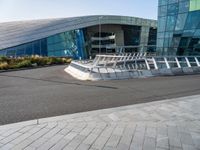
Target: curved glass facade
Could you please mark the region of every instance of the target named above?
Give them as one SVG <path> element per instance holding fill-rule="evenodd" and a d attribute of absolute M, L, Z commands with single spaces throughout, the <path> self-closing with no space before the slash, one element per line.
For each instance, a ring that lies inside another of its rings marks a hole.
<path fill-rule="evenodd" d="M 103 54 L 120 52 L 124 51 L 128 49 L 129 52 L 144 52 L 149 51 L 151 52 L 156 50 L 156 34 L 157 27 L 156 20 L 152 20 L 132 17 L 118 16 L 111 16 L 89 16 L 70 18 L 53 19 L 35 20 L 19 22 L 12 22 L 4 23 L 0 24 L 0 56 L 14 57 L 35 55 L 55 57 L 70 57 L 76 59 L 86 59 L 90 58 L 95 57 L 96 54 Z M 102 17 L 101 21 L 100 17 Z"/>
<path fill-rule="evenodd" d="M 200 0 L 159 0 L 158 19 L 158 23 L 157 44 L 157 50 L 158 54 L 163 55 L 200 55 L 200 4 Z"/>
<path fill-rule="evenodd" d="M 83 59 L 87 58 L 87 54 L 85 48 L 85 42 L 84 33 L 83 29 L 77 29 L 79 30 L 74 30 L 65 32 L 48 37 L 43 39 L 28 43 L 18 46 L 6 49 L 0 51 L 0 55 L 11 57 L 22 56 L 38 55 L 43 56 L 63 57 L 71 57 L 75 59 L 79 59 L 79 58 Z"/>

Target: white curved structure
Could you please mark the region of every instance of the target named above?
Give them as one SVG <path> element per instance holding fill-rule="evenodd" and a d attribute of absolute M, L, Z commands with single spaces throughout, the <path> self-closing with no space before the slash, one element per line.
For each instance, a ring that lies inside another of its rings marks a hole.
<path fill-rule="evenodd" d="M 87 61 L 74 61 L 64 70 L 68 73 L 74 77 L 80 80 L 93 80 L 91 81 L 100 80 L 110 80 L 119 79 L 140 78 L 155 76 L 176 75 L 193 74 L 200 73 L 200 56 L 187 56 L 189 57 L 184 56 L 180 57 L 172 56 L 162 57 L 164 56 L 150 56 L 146 53 L 133 53 L 135 54 L 113 55 L 97 55 L 93 61 L 85 62 Z"/>

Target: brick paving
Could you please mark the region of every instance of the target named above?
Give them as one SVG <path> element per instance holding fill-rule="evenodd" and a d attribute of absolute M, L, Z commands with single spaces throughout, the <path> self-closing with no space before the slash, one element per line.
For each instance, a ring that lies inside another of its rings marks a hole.
<path fill-rule="evenodd" d="M 0 149 L 3 150 L 22 150 L 20 149 L 29 150 L 63 150 L 139 150 L 200 150 L 200 94 L 192 96 L 153 102 L 120 107 L 87 112 L 42 119 L 1 126 L 0 127 Z"/>

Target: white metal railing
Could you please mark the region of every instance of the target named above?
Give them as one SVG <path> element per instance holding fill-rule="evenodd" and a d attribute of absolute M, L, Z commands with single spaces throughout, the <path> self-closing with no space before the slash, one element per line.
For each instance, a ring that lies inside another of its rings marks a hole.
<path fill-rule="evenodd" d="M 200 67 L 200 56 L 150 56 L 146 53 L 134 53 L 130 54 L 112 55 L 97 55 L 93 61 L 92 63 L 93 67 L 110 67 L 112 63 L 112 68 L 115 67 L 117 68 L 118 66 L 117 64 L 121 65 L 122 63 L 125 67 L 126 68 L 124 69 L 129 69 L 129 65 L 128 67 L 127 64 L 130 65 L 137 64 L 137 66 L 140 66 L 142 64 L 146 66 L 144 67 L 148 70 L 155 69 L 167 68 L 166 69 L 174 68 L 191 67 Z"/>
<path fill-rule="evenodd" d="M 107 55 L 96 55 L 95 59 L 92 61 L 73 61 L 71 64 L 72 67 L 74 67 L 79 70 L 85 72 L 92 74 L 93 73 L 97 73 L 101 76 L 105 73 L 114 73 L 117 77 L 117 73 L 121 72 L 122 74 L 126 72 L 135 72 L 139 73 L 143 71 L 150 71 L 152 74 L 152 70 L 158 70 L 158 72 L 170 70 L 175 69 L 175 70 L 180 69 L 180 70 L 190 68 L 194 69 L 195 68 L 199 68 L 199 72 L 200 70 L 200 56 L 152 56 L 151 53 L 123 53 L 125 54 Z"/>

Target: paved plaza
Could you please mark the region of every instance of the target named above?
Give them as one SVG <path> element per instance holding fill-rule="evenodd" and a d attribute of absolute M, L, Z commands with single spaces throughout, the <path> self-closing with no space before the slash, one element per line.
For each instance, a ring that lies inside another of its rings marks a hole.
<path fill-rule="evenodd" d="M 200 95 L 196 95 L 192 96 L 153 102 L 132 105 L 100 110 L 74 114 L 23 122 L 15 124 L 5 125 L 0 127 L 0 150 L 6 150 L 12 149 L 15 150 L 19 150 L 23 149 L 28 150 L 48 150 L 46 149 L 55 150 L 120 150 L 196 150 L 200 150 Z"/>

